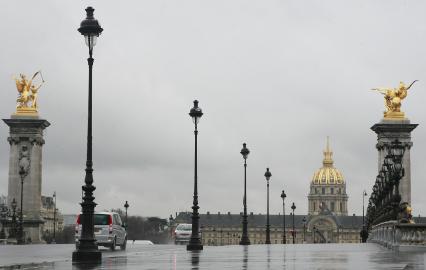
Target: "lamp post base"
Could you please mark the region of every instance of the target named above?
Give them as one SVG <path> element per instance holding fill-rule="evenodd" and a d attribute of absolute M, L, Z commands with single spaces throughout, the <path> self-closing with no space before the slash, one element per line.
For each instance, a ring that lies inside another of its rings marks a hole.
<path fill-rule="evenodd" d="M 98 250 L 77 250 L 72 253 L 72 262 L 75 263 L 94 263 L 92 264 L 100 263 L 102 259 L 102 253 Z"/>
<path fill-rule="evenodd" d="M 239 244 L 242 245 L 250 245 L 251 244 L 249 239 L 247 238 L 242 238 Z"/>
<path fill-rule="evenodd" d="M 189 243 L 187 246 L 187 250 L 190 251 L 194 251 L 203 250 L 203 245 L 200 243 Z"/>

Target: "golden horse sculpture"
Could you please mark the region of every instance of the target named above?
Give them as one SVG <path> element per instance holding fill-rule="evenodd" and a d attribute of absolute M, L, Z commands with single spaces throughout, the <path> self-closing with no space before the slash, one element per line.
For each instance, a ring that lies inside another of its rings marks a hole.
<path fill-rule="evenodd" d="M 13 77 L 16 83 L 16 87 L 19 95 L 17 99 L 16 112 L 18 114 L 37 114 L 38 104 L 37 98 L 38 94 L 38 91 L 44 82 L 41 72 L 40 70 L 34 74 L 29 81 L 24 74 L 20 74 L 19 78 Z M 37 86 L 32 82 L 37 75 L 41 75 L 42 82 Z"/>
<path fill-rule="evenodd" d="M 415 80 L 407 87 L 402 81 L 397 88 L 373 88 L 372 90 L 378 91 L 380 93 L 384 95 L 385 101 L 385 106 L 387 110 L 384 114 L 384 118 L 391 119 L 405 119 L 404 113 L 400 111 L 401 105 L 401 101 L 408 96 L 408 91 L 411 87 L 417 80 Z"/>

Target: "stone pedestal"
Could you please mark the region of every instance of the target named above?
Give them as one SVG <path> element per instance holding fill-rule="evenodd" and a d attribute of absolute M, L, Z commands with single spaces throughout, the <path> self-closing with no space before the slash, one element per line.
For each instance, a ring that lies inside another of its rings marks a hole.
<path fill-rule="evenodd" d="M 377 133 L 378 138 L 376 147 L 378 151 L 378 171 L 380 171 L 385 157 L 387 154 L 392 142 L 396 140 L 400 141 L 405 148 L 405 152 L 403 158 L 403 166 L 405 170 L 405 176 L 401 179 L 399 189 L 401 196 L 401 202 L 408 202 L 411 206 L 411 174 L 410 151 L 413 144 L 411 141 L 411 133 L 419 124 L 411 124 L 408 119 L 392 120 L 383 119 L 380 123 L 378 123 L 371 127 L 372 130 Z"/>
<path fill-rule="evenodd" d="M 40 215 L 41 207 L 42 169 L 42 147 L 44 143 L 43 134 L 43 130 L 51 124 L 47 120 L 41 119 L 37 116 L 19 115 L 12 115 L 10 119 L 2 119 L 10 127 L 10 135 L 8 139 L 10 146 L 9 168 L 8 191 L 8 205 L 10 206 L 14 197 L 18 204 L 16 208 L 21 208 L 21 178 L 19 174 L 19 170 L 24 164 L 28 171 L 24 178 L 23 191 L 23 202 L 24 230 L 26 239 L 30 238 L 32 243 L 37 243 L 41 242 L 41 226 L 44 222 Z M 17 212 L 19 217 L 19 210 Z"/>

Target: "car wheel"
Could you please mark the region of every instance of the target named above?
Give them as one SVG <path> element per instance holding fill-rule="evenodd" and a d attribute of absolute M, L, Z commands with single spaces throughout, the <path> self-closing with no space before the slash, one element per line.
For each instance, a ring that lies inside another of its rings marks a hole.
<path fill-rule="evenodd" d="M 116 246 L 116 239 L 115 237 L 110 247 L 110 250 L 113 251 L 115 250 Z"/>
<path fill-rule="evenodd" d="M 123 243 L 120 247 L 121 250 L 126 250 L 127 240 L 127 238 L 125 238 Z"/>

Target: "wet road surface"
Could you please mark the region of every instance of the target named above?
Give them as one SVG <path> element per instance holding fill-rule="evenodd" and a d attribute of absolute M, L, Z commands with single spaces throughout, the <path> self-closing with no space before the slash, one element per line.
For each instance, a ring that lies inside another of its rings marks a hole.
<path fill-rule="evenodd" d="M 397 253 L 374 244 L 342 244 L 288 245 L 254 245 L 245 247 L 241 246 L 221 246 L 213 247 L 205 246 L 202 252 L 187 252 L 185 246 L 165 245 L 129 245 L 126 251 L 119 251 L 112 252 L 103 248 L 103 257 L 102 264 L 93 266 L 72 264 L 71 257 L 75 245 L 38 245 L 16 246 L 0 246 L 0 269 L 134 269 L 228 269 L 365 269 L 425 269 L 425 253 Z"/>

